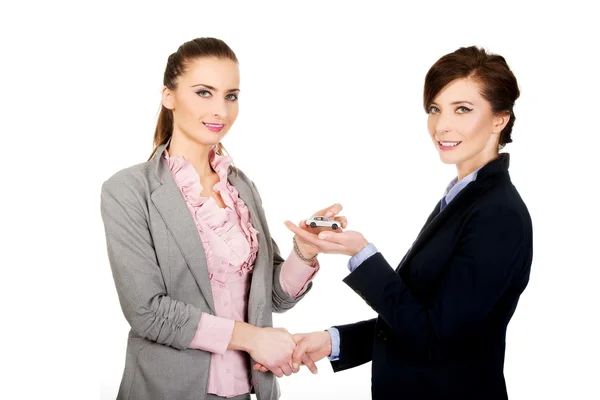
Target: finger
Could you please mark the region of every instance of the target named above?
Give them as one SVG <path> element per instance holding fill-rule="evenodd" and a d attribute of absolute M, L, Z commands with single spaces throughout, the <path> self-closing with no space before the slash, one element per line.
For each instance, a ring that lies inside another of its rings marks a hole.
<path fill-rule="evenodd" d="M 303 364 L 305 364 L 313 374 L 317 374 L 319 372 L 315 363 L 309 355 L 308 353 L 305 353 L 302 360 Z"/>
<path fill-rule="evenodd" d="M 290 362 L 290 367 L 291 367 L 293 372 L 296 373 L 300 371 L 300 365 L 296 364 L 292 364 L 294 363 L 291 361 Z"/>
<path fill-rule="evenodd" d="M 285 224 L 287 228 L 299 237 L 309 243 L 315 246 L 318 241 L 317 235 L 315 234 L 302 229 L 295 225 L 291 222 L 286 220 Z"/>
<path fill-rule="evenodd" d="M 308 340 L 300 340 L 297 344 L 292 356 L 292 360 L 294 368 L 299 368 L 299 365 L 302 361 L 304 355 L 307 351 L 309 346 L 309 344 Z"/>
<path fill-rule="evenodd" d="M 268 368 L 267 368 L 263 366 L 263 367 L 260 368 L 260 372 L 265 372 L 269 371 Z"/>
<path fill-rule="evenodd" d="M 323 241 L 328 242 L 342 246 L 347 246 L 351 242 L 353 235 L 353 231 L 348 231 L 344 232 L 338 232 L 340 233 L 332 232 L 322 232 L 318 234 L 317 239 Z"/>
<path fill-rule="evenodd" d="M 348 223 L 347 222 L 347 218 L 343 216 L 338 216 L 334 217 L 334 221 L 335 220 L 341 223 L 341 228 L 345 229 L 346 228 Z"/>
<path fill-rule="evenodd" d="M 279 378 L 283 377 L 284 374 L 280 367 L 275 367 L 270 371 L 272 371 L 274 375 L 275 375 Z"/>
<path fill-rule="evenodd" d="M 288 364 L 284 364 L 280 366 L 281 369 L 286 376 L 291 376 L 293 373 L 292 367 Z"/>
<path fill-rule="evenodd" d="M 312 217 L 317 216 L 321 216 L 330 217 L 339 214 L 342 210 L 342 205 L 338 203 L 336 203 L 331 206 L 327 208 L 318 211 L 312 215 Z"/>
<path fill-rule="evenodd" d="M 257 371 L 263 368 L 265 368 L 262 364 L 258 363 L 255 363 L 253 367 L 253 370 L 257 370 Z"/>
<path fill-rule="evenodd" d="M 296 343 L 296 344 L 300 342 L 305 336 L 305 334 L 293 334 L 292 337 Z"/>

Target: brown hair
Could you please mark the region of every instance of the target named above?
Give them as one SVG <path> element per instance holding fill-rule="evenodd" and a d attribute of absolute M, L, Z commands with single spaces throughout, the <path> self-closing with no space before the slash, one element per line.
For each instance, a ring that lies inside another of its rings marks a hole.
<path fill-rule="evenodd" d="M 488 53 L 483 49 L 475 46 L 462 47 L 452 53 L 447 54 L 440 58 L 429 70 L 425 79 L 423 103 L 426 113 L 433 100 L 444 87 L 454 80 L 462 78 L 473 78 L 481 85 L 481 95 L 490 103 L 492 110 L 495 114 L 504 113 L 510 113 L 510 119 L 500 134 L 499 143 L 499 149 L 512 142 L 511 135 L 513 126 L 516 119 L 513 110 L 514 104 L 520 94 L 516 78 L 503 57 L 499 55 Z"/>
<path fill-rule="evenodd" d="M 193 39 L 181 45 L 178 50 L 169 56 L 165 70 L 162 84 L 173 91 L 177 86 L 177 81 L 178 77 L 185 73 L 188 63 L 197 59 L 207 57 L 214 57 L 222 59 L 228 59 L 237 63 L 238 61 L 236 56 L 232 49 L 223 41 L 219 39 L 207 37 Z M 166 143 L 172 136 L 174 123 L 173 112 L 162 105 L 159 113 L 153 141 L 154 147 L 149 159 L 153 157 L 158 147 Z M 217 148 L 217 154 L 223 155 L 225 150 L 220 142 Z"/>

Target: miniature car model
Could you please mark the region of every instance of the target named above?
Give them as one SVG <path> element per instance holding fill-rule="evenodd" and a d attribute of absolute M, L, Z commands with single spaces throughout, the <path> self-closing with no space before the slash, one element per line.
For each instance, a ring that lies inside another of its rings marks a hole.
<path fill-rule="evenodd" d="M 311 227 L 312 228 L 316 228 L 317 226 L 322 227 L 329 227 L 335 230 L 339 228 L 340 227 L 340 223 L 338 221 L 330 219 L 326 217 L 322 216 L 316 216 L 306 220 L 305 223 Z"/>

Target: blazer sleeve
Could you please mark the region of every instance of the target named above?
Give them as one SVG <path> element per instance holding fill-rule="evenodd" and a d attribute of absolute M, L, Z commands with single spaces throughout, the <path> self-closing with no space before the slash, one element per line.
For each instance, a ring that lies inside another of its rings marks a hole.
<path fill-rule="evenodd" d="M 116 288 L 123 313 L 133 331 L 143 338 L 179 349 L 187 349 L 197 330 L 201 314 L 200 310 L 189 304 L 173 299 L 166 295 L 166 287 L 158 264 L 154 247 L 142 201 L 125 182 L 110 179 L 103 184 L 101 194 L 101 213 L 105 229 L 108 256 Z"/>
<path fill-rule="evenodd" d="M 485 208 L 475 212 L 466 222 L 458 244 L 458 248 L 445 267 L 445 271 L 433 299 L 425 304 L 415 298 L 398 273 L 391 267 L 379 252 L 369 258 L 343 281 L 353 289 L 369 304 L 390 327 L 399 341 L 404 342 L 407 349 L 418 357 L 434 358 L 448 350 L 452 350 L 471 340 L 476 340 L 488 316 L 502 297 L 507 293 L 515 277 L 522 279 L 525 285 L 528 278 L 528 259 L 531 248 L 529 230 L 516 211 L 499 207 Z"/>
<path fill-rule="evenodd" d="M 285 260 L 281 256 L 279 248 L 275 241 L 267 235 L 271 242 L 273 250 L 273 264 L 272 301 L 273 312 L 282 313 L 294 307 L 300 300 L 304 298 L 311 289 L 313 284 L 312 282 L 308 283 L 306 290 L 296 297 L 293 297 L 284 290 L 281 284 L 281 273 L 283 264 Z M 248 179 L 248 180 L 253 191 L 257 207 L 266 226 L 267 224 L 266 219 L 262 205 L 262 200 L 254 182 Z"/>
<path fill-rule="evenodd" d="M 358 366 L 371 361 L 372 357 L 376 319 L 372 319 L 346 325 L 334 326 L 338 329 L 340 336 L 340 352 L 339 359 L 335 361 L 331 361 L 332 367 L 334 372 L 338 372 Z"/>

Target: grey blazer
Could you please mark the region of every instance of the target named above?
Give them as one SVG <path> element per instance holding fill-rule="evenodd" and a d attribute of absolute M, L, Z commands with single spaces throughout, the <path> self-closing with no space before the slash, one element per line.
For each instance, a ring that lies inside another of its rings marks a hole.
<path fill-rule="evenodd" d="M 206 396 L 211 353 L 187 348 L 193 339 L 202 312 L 216 314 L 205 255 L 195 223 L 162 155 L 167 145 L 159 147 L 151 160 L 120 171 L 103 183 L 101 197 L 101 211 L 105 229 L 109 261 L 122 310 L 131 327 L 128 340 L 125 367 L 117 399 L 138 400 L 204 400 Z M 228 178 L 250 211 L 254 227 L 259 231 L 259 249 L 252 275 L 248 306 L 248 323 L 259 327 L 272 326 L 272 312 L 283 312 L 293 307 L 310 289 L 297 298 L 290 297 L 281 287 L 279 277 L 283 260 L 275 243 L 271 238 L 260 197 L 253 182 L 238 170 L 237 175 L 230 171 Z M 259 400 L 276 400 L 281 395 L 274 374 L 251 371 L 254 390 Z"/>

